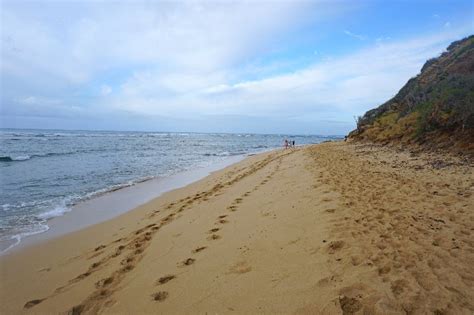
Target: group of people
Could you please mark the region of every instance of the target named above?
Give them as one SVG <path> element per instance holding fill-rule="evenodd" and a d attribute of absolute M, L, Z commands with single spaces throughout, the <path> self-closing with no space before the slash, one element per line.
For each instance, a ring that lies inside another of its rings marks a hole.
<path fill-rule="evenodd" d="M 295 147 L 295 142 L 296 141 L 292 140 L 285 139 L 284 142 L 284 148 L 286 149 L 290 148 Z"/>

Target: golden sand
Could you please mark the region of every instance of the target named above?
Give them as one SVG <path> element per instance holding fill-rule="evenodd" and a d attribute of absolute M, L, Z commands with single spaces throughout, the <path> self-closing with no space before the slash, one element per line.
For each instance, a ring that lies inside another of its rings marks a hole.
<path fill-rule="evenodd" d="M 1 258 L 0 314 L 32 313 L 181 314 L 223 313 L 244 314 L 267 313 L 303 314 L 404 314 L 408 313 L 469 314 L 474 313 L 474 198 L 473 167 L 460 159 L 409 153 L 381 147 L 340 143 L 327 143 L 293 150 L 280 150 L 253 156 L 189 186 L 168 193 L 117 218 L 68 235 L 13 252 Z"/>

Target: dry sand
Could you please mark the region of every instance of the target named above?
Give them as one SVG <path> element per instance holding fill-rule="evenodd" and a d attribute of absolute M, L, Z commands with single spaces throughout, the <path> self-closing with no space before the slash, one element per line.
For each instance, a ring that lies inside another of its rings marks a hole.
<path fill-rule="evenodd" d="M 303 314 L 404 314 L 408 313 L 469 314 L 474 313 L 474 199 L 473 166 L 458 159 L 396 151 L 388 148 L 341 143 L 327 143 L 293 150 L 281 150 L 253 156 L 189 186 L 171 192 L 117 218 L 1 257 L 0 314 L 35 313 L 53 314 L 60 313 L 156 314 L 223 313 L 244 314 L 267 313 Z"/>

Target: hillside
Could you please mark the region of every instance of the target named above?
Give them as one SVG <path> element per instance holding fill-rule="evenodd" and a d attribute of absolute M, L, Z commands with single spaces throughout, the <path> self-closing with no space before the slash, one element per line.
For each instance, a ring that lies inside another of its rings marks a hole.
<path fill-rule="evenodd" d="M 405 84 L 395 97 L 378 107 L 367 112 L 358 119 L 357 128 L 348 135 L 350 140 L 365 140 L 387 144 L 418 144 L 430 149 L 448 149 L 464 153 L 474 153 L 474 34 L 461 40 L 453 42 L 441 56 L 428 60 L 422 68 L 420 73 Z"/>

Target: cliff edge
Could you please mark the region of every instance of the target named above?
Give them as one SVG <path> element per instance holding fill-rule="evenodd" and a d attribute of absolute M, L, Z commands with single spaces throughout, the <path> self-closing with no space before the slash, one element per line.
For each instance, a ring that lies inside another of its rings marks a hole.
<path fill-rule="evenodd" d="M 348 136 L 350 140 L 379 142 L 385 144 L 417 144 L 427 148 L 436 149 L 446 149 L 470 155 L 474 153 L 474 34 L 461 40 L 453 42 L 441 56 L 428 60 L 422 68 L 420 73 L 405 84 L 395 97 L 376 108 L 368 111 L 363 116 L 358 118 L 357 129 L 351 132 Z"/>

